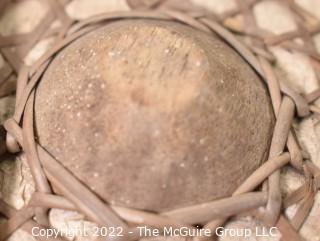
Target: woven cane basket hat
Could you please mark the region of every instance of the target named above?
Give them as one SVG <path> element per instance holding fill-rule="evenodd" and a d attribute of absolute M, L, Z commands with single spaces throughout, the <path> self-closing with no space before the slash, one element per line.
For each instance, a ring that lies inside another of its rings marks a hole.
<path fill-rule="evenodd" d="M 247 34 L 254 39 L 255 46 L 250 50 L 227 30 L 220 25 L 219 20 L 208 16 L 203 11 L 185 13 L 173 10 L 151 11 L 133 11 L 102 14 L 74 23 L 70 20 L 61 31 L 53 47 L 30 67 L 22 66 L 19 72 L 16 109 L 13 117 L 5 123 L 8 150 L 12 152 L 24 151 L 37 187 L 28 207 L 11 220 L 14 227 L 34 216 L 39 225 L 49 225 L 47 214 L 49 207 L 80 211 L 89 220 L 101 226 L 120 228 L 124 235 L 115 237 L 116 240 L 136 240 L 142 237 L 137 230 L 137 225 L 145 225 L 155 228 L 171 227 L 201 230 L 200 226 L 212 230 L 210 237 L 192 237 L 196 240 L 209 240 L 216 227 L 223 224 L 229 216 L 249 211 L 268 225 L 277 225 L 283 234 L 296 237 L 295 231 L 287 227 L 287 221 L 280 215 L 282 202 L 279 187 L 279 168 L 289 162 L 299 170 L 303 170 L 316 180 L 317 169 L 311 164 L 302 165 L 302 155 L 290 128 L 296 110 L 299 117 L 310 115 L 308 103 L 317 99 L 317 92 L 305 97 L 297 93 L 285 85 L 276 83 L 269 61 L 274 60 L 264 48 L 260 38 L 265 34 L 248 28 Z M 284 205 L 289 205 L 299 194 L 295 194 Z M 276 42 L 280 39 L 269 37 L 266 42 Z M 256 187 L 268 178 L 262 189 Z M 4 233 L 9 236 L 15 228 L 11 228 Z M 301 211 L 295 222 L 303 219 Z M 286 144 L 290 153 L 283 153 Z M 147 7 L 156 8 L 158 4 Z"/>
<path fill-rule="evenodd" d="M 105 200 L 117 205 L 155 211 L 162 211 L 208 201 L 228 196 L 265 160 L 271 137 L 273 126 L 273 115 L 269 98 L 265 87 L 259 77 L 241 57 L 214 34 L 205 32 L 177 22 L 165 20 L 138 19 L 114 21 L 83 36 L 62 50 L 53 60 L 43 76 L 36 90 L 35 107 L 35 122 L 40 144 L 81 180 L 87 184 Z"/>

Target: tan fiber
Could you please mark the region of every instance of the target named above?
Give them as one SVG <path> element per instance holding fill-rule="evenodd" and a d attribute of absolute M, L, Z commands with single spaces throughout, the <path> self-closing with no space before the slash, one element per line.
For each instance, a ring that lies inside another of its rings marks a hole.
<path fill-rule="evenodd" d="M 206 228 L 214 230 L 225 223 L 229 217 L 244 212 L 259 219 L 266 225 L 277 226 L 284 240 L 302 240 L 299 231 L 312 208 L 319 186 L 319 168 L 308 161 L 309 155 L 302 151 L 296 140 L 293 124 L 294 116 L 317 118 L 318 110 L 315 104 L 319 96 L 318 90 L 308 93 L 303 93 L 281 81 L 272 68 L 276 45 L 306 54 L 316 68 L 319 58 L 310 37 L 320 31 L 319 24 L 293 1 L 284 1 L 283 5 L 302 20 L 302 25 L 276 34 L 268 28 L 262 29 L 256 24 L 253 11 L 258 1 L 236 1 L 237 9 L 232 8 L 222 15 L 211 15 L 201 7 L 193 8 L 189 1 L 183 9 L 169 1 L 137 1 L 130 6 L 141 10 L 103 14 L 75 23 L 66 16 L 61 5 L 54 1 L 49 1 L 54 14 L 40 24 L 34 37 L 22 36 L 13 44 L 20 45 L 25 40 L 27 44 L 19 47 L 18 55 L 7 48 L 10 39 L 3 39 L 1 52 L 12 69 L 5 81 L 19 73 L 15 114 L 4 125 L 7 131 L 7 149 L 16 153 L 20 147 L 25 152 L 36 183 L 36 191 L 29 205 L 17 212 L 1 202 L 0 212 L 6 216 L 11 229 L 1 226 L 1 237 L 8 237 L 18 226 L 30 232 L 31 227 L 38 224 L 28 218 L 35 215 L 41 224 L 45 224 L 46 210 L 52 208 L 63 208 L 80 212 L 89 220 L 103 226 L 120 226 L 129 234 L 116 240 L 136 240 L 140 238 L 135 225 L 186 227 L 192 230 L 197 229 L 199 222 Z M 218 163 L 210 172 L 213 176 L 202 174 L 211 169 L 188 173 L 188 155 L 172 159 L 185 160 L 178 163 L 174 185 L 179 185 L 179 180 L 193 180 L 180 185 L 185 188 L 200 181 L 191 190 L 198 192 L 185 203 L 176 201 L 184 195 L 171 190 L 161 178 L 173 165 L 166 165 L 168 153 L 193 153 L 192 160 L 207 152 L 211 153 L 203 161 Z M 46 35 L 45 27 L 56 17 L 63 23 L 60 29 L 47 34 L 56 36 L 54 46 L 29 68 L 24 68 L 22 59 L 38 39 Z M 304 174 L 307 182 L 282 201 L 280 185 L 280 171 L 287 163 Z M 165 165 L 154 169 L 165 171 L 158 176 L 147 168 L 147 178 L 127 193 L 126 187 L 134 184 L 150 160 L 159 165 Z M 238 13 L 243 17 L 235 25 L 238 33 L 242 33 L 246 43 L 242 42 L 223 25 Z M 243 148 L 250 145 L 250 127 L 254 138 L 261 138 L 263 145 L 253 145 L 255 156 L 245 156 L 251 150 Z M 124 161 L 106 161 L 107 166 L 122 163 L 115 172 L 122 173 L 121 178 L 112 175 L 112 169 L 104 169 L 103 161 L 107 158 Z M 108 178 L 108 173 L 113 182 L 107 187 L 114 187 L 114 192 L 99 187 L 98 177 Z M 154 183 L 148 180 L 158 180 L 155 190 L 161 190 L 154 199 L 144 191 Z M 290 220 L 285 216 L 282 207 L 290 207 L 297 204 L 297 210 Z M 235 141 L 221 146 L 209 139 L 216 133 L 225 141 Z M 80 96 L 88 99 L 75 107 L 76 87 L 81 87 L 77 92 L 84 91 Z M 151 132 L 156 137 L 166 132 L 169 137 L 159 142 L 149 138 Z M 124 66 L 132 60 L 140 67 L 136 71 Z M 234 82 L 245 77 L 252 82 L 238 86 Z M 154 127 L 160 119 L 166 124 L 160 132 Z M 136 39 L 132 44 L 140 51 L 132 50 L 126 37 Z M 292 40 L 298 36 L 306 43 L 303 47 Z M 154 51 L 148 53 L 148 42 L 157 47 Z M 221 124 L 218 117 L 211 119 L 210 115 L 219 116 L 219 109 L 222 105 Z M 151 127 L 146 134 L 138 123 Z M 193 240 L 211 240 L 215 237 L 197 237 Z M 151 29 L 153 38 L 141 37 Z M 183 145 L 194 138 L 197 145 Z M 211 181 L 215 185 L 198 187 L 203 183 Z M 94 114 L 88 117 L 84 107 L 89 108 Z M 205 116 L 202 123 L 201 118 L 191 119 L 192 115 Z M 182 57 L 187 48 L 192 57 Z M 110 42 L 104 45 L 99 38 L 107 38 Z M 277 120 L 273 124 L 271 105 Z M 10 93 L 13 88 L 3 88 L 4 93 Z M 119 142 L 123 148 L 119 152 L 115 151 Z M 165 60 L 156 65 L 153 61 L 161 58 Z M 154 147 L 155 152 L 150 154 L 148 146 Z M 269 161 L 258 167 L 266 159 L 269 150 Z M 166 61 L 166 54 L 171 54 L 171 61 Z M 148 85 L 149 81 L 154 81 L 156 88 Z M 108 136 L 107 140 L 100 137 L 101 132 Z M 68 51 L 80 53 L 72 57 Z M 163 66 L 162 72 L 153 66 Z M 139 64 L 139 53 L 144 61 Z M 254 100 L 259 101 L 259 107 L 254 105 Z M 85 128 L 95 122 L 94 128 Z M 156 110 L 152 115 L 149 106 Z M 177 12 L 178 8 L 189 12 Z M 187 60 L 185 64 L 181 66 L 181 60 Z M 128 162 L 131 166 L 130 170 L 126 169 Z M 130 150 L 139 150 L 138 155 Z M 98 165 L 100 170 L 91 170 Z M 213 156 L 223 162 L 214 161 Z M 232 96 L 233 90 L 240 90 Z M 242 66 L 237 71 L 234 66 Z M 164 201 L 169 189 L 169 197 Z M 216 197 L 212 192 L 219 191 Z M 231 169 L 239 167 L 238 172 Z M 101 174 L 102 169 L 109 171 Z M 218 71 L 212 66 L 219 66 Z M 201 197 L 194 202 L 194 197 Z M 231 87 L 227 89 L 226 81 Z M 197 132 L 202 135 L 194 137 Z"/>

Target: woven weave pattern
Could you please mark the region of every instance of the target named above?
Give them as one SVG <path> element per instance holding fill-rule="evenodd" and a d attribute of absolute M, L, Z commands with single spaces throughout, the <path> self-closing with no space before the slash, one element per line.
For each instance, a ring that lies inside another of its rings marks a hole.
<path fill-rule="evenodd" d="M 228 218 L 246 211 L 260 220 L 267 226 L 277 225 L 283 240 L 303 240 L 298 232 L 311 210 L 315 196 L 320 186 L 320 170 L 299 147 L 292 126 L 294 118 L 304 118 L 312 115 L 318 118 L 319 108 L 313 103 L 320 97 L 320 88 L 304 96 L 277 79 L 272 66 L 276 58 L 269 49 L 270 46 L 278 46 L 308 55 L 317 73 L 319 69 L 319 54 L 311 37 L 320 32 L 320 24 L 317 19 L 294 2 L 290 0 L 283 1 L 282 4 L 293 12 L 299 29 L 277 35 L 259 28 L 253 15 L 253 9 L 258 0 L 237 1 L 237 9 L 218 15 L 196 6 L 188 2 L 182 6 L 174 1 L 127 1 L 133 11 L 101 14 L 82 21 L 75 21 L 66 14 L 63 6 L 67 1 L 61 3 L 51 0 L 47 0 L 52 10 L 32 33 L 4 37 L 0 37 L 0 46 L 2 55 L 11 66 L 0 73 L 0 95 L 4 96 L 16 90 L 16 108 L 13 116 L 3 124 L 7 132 L 6 143 L 9 151 L 15 153 L 22 149 L 26 155 L 37 188 L 28 206 L 18 211 L 11 208 L 0 200 L 0 212 L 9 219 L 6 223 L 0 225 L 0 240 L 4 240 L 20 227 L 30 232 L 33 226 L 48 226 L 47 209 L 58 208 L 77 211 L 84 214 L 88 219 L 102 226 L 113 226 L 122 227 L 129 235 L 116 240 L 138 240 L 139 236 L 136 229 L 127 224 L 144 225 L 158 228 L 167 227 L 188 227 L 195 230 L 194 225 L 201 223 L 206 228 L 213 230 L 225 223 Z M 34 137 L 33 120 L 34 91 L 44 72 L 57 52 L 76 39 L 111 21 L 120 21 L 124 19 L 156 19 L 177 21 L 203 31 L 216 33 L 239 53 L 263 79 L 267 85 L 277 120 L 270 148 L 268 161 L 258 169 L 235 191 L 231 197 L 164 213 L 157 214 L 127 208 L 110 206 L 102 201 L 89 189 L 79 181 L 41 147 L 37 143 Z M 288 164 L 306 175 L 306 183 L 282 201 L 280 186 L 280 169 Z M 50 49 L 31 66 L 24 65 L 23 59 L 38 41 L 49 36 L 55 36 L 54 46 Z M 299 208 L 290 222 L 284 215 L 283 209 L 300 202 Z M 49 27 L 56 18 L 62 22 L 60 27 L 50 29 Z M 50 184 L 64 194 L 60 196 L 53 193 Z M 215 237 L 198 237 L 194 240 L 211 240 Z M 262 185 L 262 191 L 252 192 Z M 242 36 L 245 41 L 240 41 L 238 36 Z M 32 219 L 36 215 L 37 223 Z M 5 4 L 10 1 L 4 1 L 0 4 Z M 14 84 L 17 77 L 17 86 Z M 236 18 L 240 14 L 241 18 Z M 298 37 L 301 41 L 297 42 Z"/>

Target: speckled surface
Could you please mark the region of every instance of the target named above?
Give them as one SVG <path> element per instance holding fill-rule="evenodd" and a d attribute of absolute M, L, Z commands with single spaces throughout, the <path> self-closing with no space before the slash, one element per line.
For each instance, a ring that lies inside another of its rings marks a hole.
<path fill-rule="evenodd" d="M 265 160 L 272 134 L 274 119 L 270 100 L 265 87 L 260 79 L 240 57 L 216 37 L 192 29 L 179 24 L 164 22 L 129 20 L 108 25 L 78 40 L 63 50 L 52 63 L 44 75 L 37 89 L 35 109 L 36 127 L 40 143 L 81 180 L 86 183 L 105 200 L 117 205 L 155 211 L 162 211 L 208 201 L 228 196 L 238 187 L 243 180 Z"/>

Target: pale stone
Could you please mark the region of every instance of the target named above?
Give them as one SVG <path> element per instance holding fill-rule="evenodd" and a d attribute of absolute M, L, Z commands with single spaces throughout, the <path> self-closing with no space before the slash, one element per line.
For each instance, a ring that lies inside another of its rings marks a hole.
<path fill-rule="evenodd" d="M 48 38 L 43 40 L 42 40 L 35 45 L 35 46 L 28 54 L 25 58 L 24 61 L 26 65 L 31 65 L 39 59 L 52 45 L 54 41 L 54 38 Z"/>
<path fill-rule="evenodd" d="M 292 15 L 289 10 L 282 5 L 278 2 L 271 0 L 266 1 L 262 1 L 255 5 L 253 9 L 255 18 L 259 27 L 272 33 L 277 34 L 285 33 L 286 32 L 296 30 L 297 26 Z"/>
<path fill-rule="evenodd" d="M 103 13 L 107 12 L 118 11 L 129 10 L 129 8 L 125 0 L 94 0 L 96 1 L 88 0 L 73 0 L 75 1 L 71 1 L 71 3 L 66 6 L 66 10 L 69 16 L 70 16 L 75 19 L 82 19 L 87 18 L 94 15 Z"/>
<path fill-rule="evenodd" d="M 320 33 L 319 33 L 315 35 L 314 35 L 313 39 L 317 50 L 320 54 Z"/>
<path fill-rule="evenodd" d="M 96 224 L 84 220 L 84 215 L 78 213 L 74 211 L 68 211 L 57 209 L 51 209 L 49 216 L 50 222 L 54 228 L 56 228 L 63 236 L 69 240 L 86 241 L 92 241 L 99 240 L 99 235 L 103 236 L 104 234 L 102 228 L 101 235 L 99 232 Z M 96 231 L 96 235 L 94 235 L 95 233 Z"/>
<path fill-rule="evenodd" d="M 8 96 L 1 98 L 0 99 L 0 124 L 3 124 L 5 120 L 12 116 L 14 111 L 15 100 L 15 96 L 11 95 L 12 96 Z"/>
<path fill-rule="evenodd" d="M 17 240 L 22 241 L 20 240 L 27 241 L 38 241 L 28 233 L 26 231 L 18 229 L 18 230 L 11 235 L 7 240 L 8 241 L 19 241 Z"/>
<path fill-rule="evenodd" d="M 315 74 L 314 70 L 311 65 L 310 60 L 307 56 L 301 53 L 294 51 L 289 51 L 283 48 L 279 47 L 271 47 L 270 50 L 275 56 L 277 60 L 277 68 L 282 71 L 280 80 L 286 82 L 288 86 L 300 93 L 308 93 L 318 88 L 319 85 Z"/>
<path fill-rule="evenodd" d="M 281 170 L 281 176 L 280 185 L 282 193 L 284 197 L 300 187 L 304 182 L 304 177 L 294 169 L 291 167 L 286 167 Z"/>
<path fill-rule="evenodd" d="M 320 125 L 315 123 L 315 120 L 311 117 L 305 119 L 299 124 L 299 128 L 297 130 L 297 135 L 299 139 L 300 144 L 304 147 L 302 148 L 307 151 L 310 156 L 311 160 L 319 167 L 320 167 Z"/>
<path fill-rule="evenodd" d="M 33 0 L 27 1 L 18 1 L 17 3 L 11 4 L 8 6 L 7 10 L 5 10 L 3 15 L 0 19 L 0 34 L 6 36 L 16 34 L 26 33 L 32 31 L 42 20 L 42 19 L 46 14 L 48 7 L 45 3 L 45 1 Z"/>
<path fill-rule="evenodd" d="M 6 202 L 14 208 L 19 209 L 23 207 L 30 199 L 31 195 L 34 191 L 34 187 L 32 177 L 28 167 L 27 166 L 24 158 L 20 156 L 12 160 L 7 159 L 1 161 L 0 166 L 0 197 Z"/>
<path fill-rule="evenodd" d="M 225 1 L 217 0 L 191 0 L 191 2 L 204 8 L 210 11 L 212 11 L 216 13 L 217 14 L 222 14 L 227 11 L 229 11 L 237 8 L 237 4 L 235 0 L 223 0 Z"/>
<path fill-rule="evenodd" d="M 317 17 L 318 18 L 320 18 L 320 10 L 319 12 L 320 6 L 320 1 L 314 0 L 295 0 L 296 3 L 309 12 L 313 15 Z"/>

